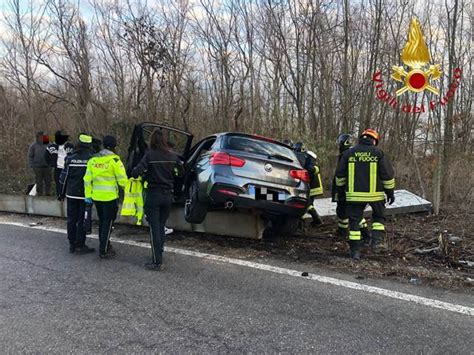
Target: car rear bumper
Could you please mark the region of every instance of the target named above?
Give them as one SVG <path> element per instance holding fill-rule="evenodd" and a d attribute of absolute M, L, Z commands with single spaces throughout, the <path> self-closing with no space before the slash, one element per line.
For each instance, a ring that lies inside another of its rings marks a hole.
<path fill-rule="evenodd" d="M 234 208 L 240 208 L 253 209 L 263 213 L 275 215 L 286 215 L 299 218 L 305 214 L 309 201 L 299 197 L 290 197 L 284 202 L 278 202 L 261 200 L 257 200 L 250 197 L 244 189 L 236 186 L 216 183 L 211 189 L 209 196 L 214 204 L 224 206 L 227 202 L 231 201 Z"/>

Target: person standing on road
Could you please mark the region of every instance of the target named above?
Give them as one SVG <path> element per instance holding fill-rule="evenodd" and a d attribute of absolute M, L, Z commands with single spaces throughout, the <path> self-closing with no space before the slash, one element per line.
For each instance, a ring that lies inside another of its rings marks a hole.
<path fill-rule="evenodd" d="M 349 220 L 349 241 L 351 257 L 356 260 L 360 259 L 361 238 L 360 223 L 363 217 L 365 207 L 370 204 L 373 214 L 371 246 L 374 251 L 385 235 L 385 194 L 390 205 L 394 203 L 395 199 L 394 192 L 395 182 L 393 169 L 389 160 L 382 150 L 377 147 L 380 138 L 378 133 L 371 129 L 366 129 L 360 136 L 358 145 L 345 151 L 340 160 L 336 172 L 336 182 L 338 199 L 347 203 L 346 207 Z"/>
<path fill-rule="evenodd" d="M 67 200 L 67 234 L 69 242 L 69 249 L 70 253 L 85 254 L 93 252 L 95 249 L 91 248 L 86 245 L 86 231 L 84 227 L 84 220 L 86 207 L 84 191 L 84 176 L 86 172 L 87 164 L 92 155 L 91 149 L 92 147 L 92 137 L 82 133 L 79 137 L 79 141 L 72 154 L 66 157 L 63 169 L 59 179 L 60 189 L 58 200 L 63 200 L 66 196 Z"/>
<path fill-rule="evenodd" d="M 43 194 L 49 196 L 51 191 L 51 170 L 48 163 L 46 159 L 46 148 L 44 140 L 44 133 L 41 131 L 36 133 L 36 141 L 30 145 L 28 153 L 28 157 L 29 167 L 33 170 L 35 178 L 36 190 L 38 196 L 42 196 Z"/>
<path fill-rule="evenodd" d="M 315 153 L 311 151 L 305 151 L 303 147 L 303 143 L 299 142 L 294 144 L 294 148 L 297 157 L 300 163 L 304 169 L 308 171 L 310 179 L 310 203 L 308 207 L 307 212 L 311 215 L 312 219 L 311 225 L 314 227 L 321 225 L 322 223 L 321 219 L 318 214 L 314 206 L 314 201 L 315 197 L 323 194 L 323 187 L 320 173 L 320 169 L 317 163 L 317 157 Z"/>
<path fill-rule="evenodd" d="M 56 189 L 56 196 L 59 197 L 61 192 L 61 189 L 59 181 L 60 176 L 64 168 L 65 160 L 68 154 L 72 153 L 74 146 L 70 143 L 68 141 L 69 136 L 65 134 L 61 130 L 55 132 L 55 141 L 49 144 L 46 148 L 46 159 L 48 163 L 53 169 L 54 178 Z"/>
<path fill-rule="evenodd" d="M 336 176 L 334 175 L 331 193 L 332 193 L 332 202 L 337 202 L 336 213 L 338 221 L 338 226 L 336 234 L 342 238 L 348 238 L 349 230 L 349 219 L 347 213 L 346 205 L 346 201 L 341 201 L 338 197 L 336 182 Z M 350 134 L 342 133 L 338 137 L 336 142 L 339 148 L 339 152 L 338 161 L 339 162 L 344 152 L 352 147 L 352 137 Z M 363 241 L 367 242 L 370 240 L 370 236 L 366 219 L 362 218 L 359 227 L 360 225 L 361 236 Z"/>
<path fill-rule="evenodd" d="M 88 161 L 86 172 L 83 179 L 84 181 L 85 203 L 90 204 L 94 203 L 97 210 L 99 221 L 99 254 L 100 258 L 107 258 L 115 256 L 115 251 L 113 251 L 109 241 L 110 236 L 114 222 L 117 216 L 118 209 L 119 187 L 124 188 L 128 180 L 124 166 L 119 156 L 114 151 L 117 144 L 116 139 L 112 136 L 105 136 L 102 141 L 103 145 L 103 149 Z"/>
<path fill-rule="evenodd" d="M 156 130 L 152 135 L 150 141 L 150 147 L 136 167 L 132 170 L 131 174 L 133 178 L 144 177 L 146 189 L 145 194 L 144 210 L 150 229 L 150 238 L 152 253 L 152 262 L 144 264 L 147 269 L 160 271 L 162 270 L 164 243 L 165 245 L 165 225 L 170 213 L 173 200 L 173 190 L 175 177 L 179 174 L 181 167 L 181 162 L 177 154 L 170 150 L 161 130 Z"/>

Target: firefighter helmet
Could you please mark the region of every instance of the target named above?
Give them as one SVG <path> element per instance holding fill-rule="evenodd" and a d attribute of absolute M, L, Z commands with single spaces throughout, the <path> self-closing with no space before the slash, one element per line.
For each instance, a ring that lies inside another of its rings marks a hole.
<path fill-rule="evenodd" d="M 376 131 L 372 129 L 367 129 L 363 131 L 360 137 L 362 137 L 366 136 L 371 138 L 375 140 L 376 144 L 377 145 L 379 141 L 380 137 L 377 131 Z"/>
<path fill-rule="evenodd" d="M 303 147 L 303 143 L 302 142 L 298 142 L 293 145 L 295 146 L 293 146 L 295 151 L 298 152 L 302 152 L 304 151 Z"/>
<path fill-rule="evenodd" d="M 312 158 L 316 160 L 317 159 L 317 155 L 313 152 L 311 151 L 307 151 L 307 154 L 312 157 Z"/>
<path fill-rule="evenodd" d="M 336 141 L 337 145 L 338 144 L 340 152 L 342 153 L 344 151 L 348 149 L 352 146 L 352 142 L 353 138 L 350 134 L 344 133 L 343 133 L 339 135 Z"/>

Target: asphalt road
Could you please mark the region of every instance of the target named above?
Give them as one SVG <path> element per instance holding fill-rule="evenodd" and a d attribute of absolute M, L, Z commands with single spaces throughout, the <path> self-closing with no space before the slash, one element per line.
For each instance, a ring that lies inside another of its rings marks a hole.
<path fill-rule="evenodd" d="M 68 254 L 65 235 L 46 231 L 0 225 L 0 353 L 34 352 L 39 353 L 146 353 L 157 352 L 180 353 L 186 352 L 201 353 L 283 352 L 288 353 L 441 353 L 472 354 L 474 350 L 474 317 L 327 284 L 240 266 L 220 263 L 194 257 L 168 253 L 165 260 L 167 268 L 164 272 L 151 272 L 142 268 L 150 253 L 149 249 L 115 244 L 118 255 L 114 260 L 100 260 L 96 254 L 80 256 Z M 89 243 L 97 247 L 95 239 Z"/>

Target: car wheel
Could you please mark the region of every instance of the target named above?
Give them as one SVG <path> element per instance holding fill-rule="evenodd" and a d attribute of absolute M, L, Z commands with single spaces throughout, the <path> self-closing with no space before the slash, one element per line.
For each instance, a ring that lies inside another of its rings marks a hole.
<path fill-rule="evenodd" d="M 207 205 L 199 201 L 198 191 L 198 185 L 196 181 L 193 181 L 190 186 L 188 192 L 188 197 L 186 201 L 184 212 L 185 219 L 188 223 L 199 224 L 203 222 L 206 216 L 207 212 Z"/>

